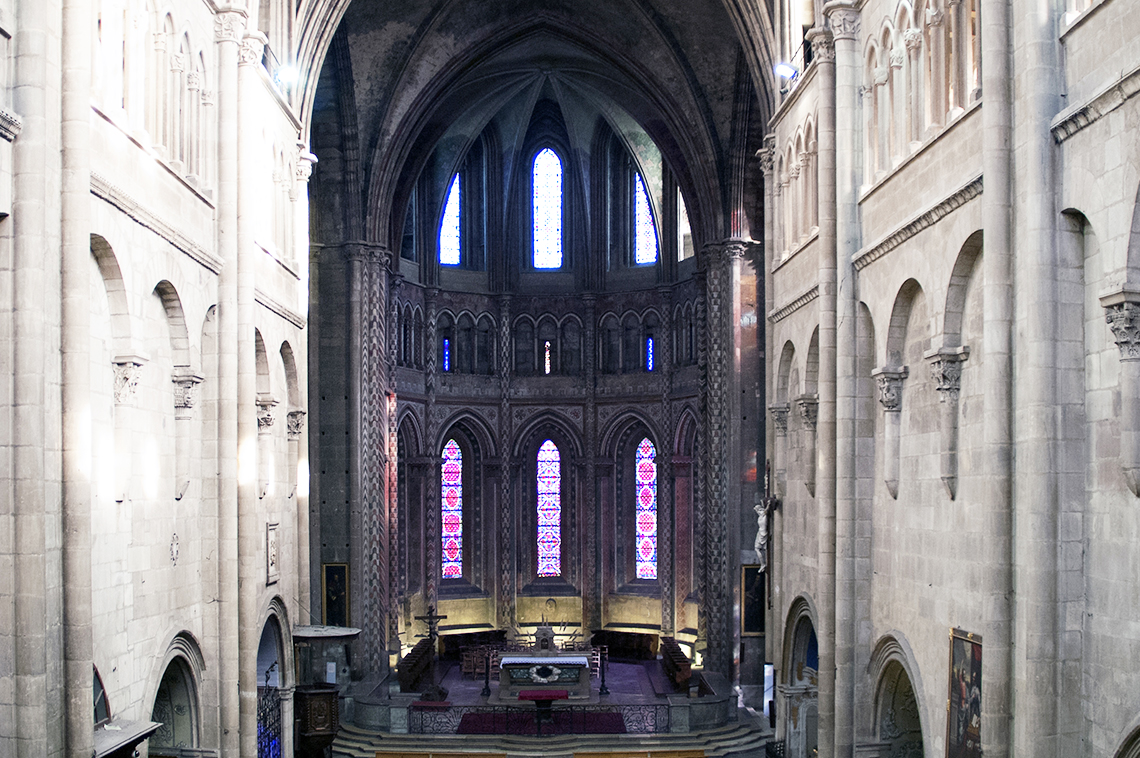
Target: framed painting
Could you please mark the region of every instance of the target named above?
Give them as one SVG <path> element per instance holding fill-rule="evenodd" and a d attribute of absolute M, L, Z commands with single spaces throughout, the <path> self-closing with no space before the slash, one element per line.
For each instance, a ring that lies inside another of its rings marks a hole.
<path fill-rule="evenodd" d="M 347 563 L 327 563 L 322 565 L 322 593 L 324 601 L 322 611 L 322 623 L 331 626 L 348 626 L 349 620 L 348 572 L 349 568 Z"/>
<path fill-rule="evenodd" d="M 279 576 L 279 555 L 278 532 L 278 523 L 267 524 L 266 535 L 266 584 L 267 586 L 277 583 Z"/>
<path fill-rule="evenodd" d="M 947 735 L 947 758 L 982 758 L 982 748 L 980 739 L 981 705 L 982 637 L 959 629 L 950 629 L 949 685 Z"/>
<path fill-rule="evenodd" d="M 742 565 L 741 570 L 741 637 L 764 636 L 766 598 L 766 574 L 759 565 Z"/>

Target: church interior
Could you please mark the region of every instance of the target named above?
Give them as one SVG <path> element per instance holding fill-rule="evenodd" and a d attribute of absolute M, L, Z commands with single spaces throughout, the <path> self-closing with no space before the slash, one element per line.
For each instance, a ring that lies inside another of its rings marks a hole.
<path fill-rule="evenodd" d="M 1140 3 L 1114 0 L 0 0 L 0 629 L 0 757 L 190 758 L 430 755 L 907 758 L 1089 755 L 1140 758 Z"/>

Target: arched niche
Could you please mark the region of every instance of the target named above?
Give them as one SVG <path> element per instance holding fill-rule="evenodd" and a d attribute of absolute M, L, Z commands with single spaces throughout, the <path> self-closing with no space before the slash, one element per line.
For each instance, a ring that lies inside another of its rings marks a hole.
<path fill-rule="evenodd" d="M 195 748 L 199 746 L 199 714 L 196 682 L 188 662 L 181 656 L 176 656 L 168 663 L 159 684 L 152 708 L 151 720 L 162 725 L 149 739 L 149 755 L 153 758 L 160 756 L 180 756 L 180 748 Z"/>

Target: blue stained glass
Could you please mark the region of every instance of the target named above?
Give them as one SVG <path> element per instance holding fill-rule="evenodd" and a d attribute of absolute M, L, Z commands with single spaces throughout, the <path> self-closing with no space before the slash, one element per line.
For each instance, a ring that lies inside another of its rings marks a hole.
<path fill-rule="evenodd" d="M 655 457 L 656 453 L 654 445 L 646 438 L 642 440 L 637 449 L 635 461 L 636 473 L 636 512 L 635 554 L 636 574 L 637 579 L 657 579 L 657 477 Z"/>
<path fill-rule="evenodd" d="M 537 565 L 539 576 L 560 576 L 561 538 L 561 509 L 560 498 L 561 486 L 560 453 L 553 441 L 548 439 L 543 443 L 538 452 L 537 459 Z"/>
<path fill-rule="evenodd" d="M 442 341 L 442 368 L 444 372 L 450 372 L 450 342 L 449 338 L 444 338 Z"/>
<path fill-rule="evenodd" d="M 652 337 L 646 337 L 646 367 L 647 371 L 654 371 L 654 341 Z"/>
<path fill-rule="evenodd" d="M 439 243 L 439 261 L 441 265 L 459 265 L 461 261 L 460 206 L 460 180 L 458 172 L 452 180 L 448 193 L 440 228 Z"/>
<path fill-rule="evenodd" d="M 532 177 L 533 193 L 533 266 L 538 269 L 557 269 L 562 267 L 562 164 L 556 153 L 548 147 L 537 154 L 534 160 Z"/>
<path fill-rule="evenodd" d="M 462 516 L 462 452 L 457 442 L 453 439 L 448 441 L 443 450 L 441 473 L 441 529 L 442 551 L 442 578 L 447 579 L 462 579 L 462 541 L 463 537 Z"/>
<path fill-rule="evenodd" d="M 656 263 L 658 255 L 658 246 L 656 230 L 650 207 L 648 195 L 641 175 L 637 174 L 635 178 L 634 229 L 635 263 L 639 265 Z"/>

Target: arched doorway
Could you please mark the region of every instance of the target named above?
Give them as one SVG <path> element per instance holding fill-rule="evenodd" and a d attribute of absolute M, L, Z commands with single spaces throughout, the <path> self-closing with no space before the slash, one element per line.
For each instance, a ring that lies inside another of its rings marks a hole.
<path fill-rule="evenodd" d="M 264 626 L 258 650 L 257 665 L 258 705 L 257 709 L 258 729 L 257 739 L 258 751 L 258 758 L 282 758 L 282 728 L 280 687 L 282 658 L 280 629 L 276 620 L 271 617 Z"/>
<path fill-rule="evenodd" d="M 879 742 L 879 758 L 923 758 L 924 752 L 919 710 L 912 683 L 903 666 L 897 661 L 890 661 L 884 670 L 879 683 L 876 700 L 875 719 L 876 738 Z"/>
<path fill-rule="evenodd" d="M 795 620 L 785 684 L 781 688 L 784 704 L 784 735 L 787 757 L 792 758 L 810 758 L 816 754 L 818 743 L 818 673 L 819 659 L 818 642 L 811 619 L 805 612 L 799 615 Z"/>
<path fill-rule="evenodd" d="M 198 748 L 198 717 L 196 689 L 191 671 L 184 658 L 175 657 L 166 668 L 157 691 L 152 709 L 151 720 L 162 724 L 149 740 L 149 755 L 153 758 L 157 756 L 180 756 L 182 748 Z"/>

